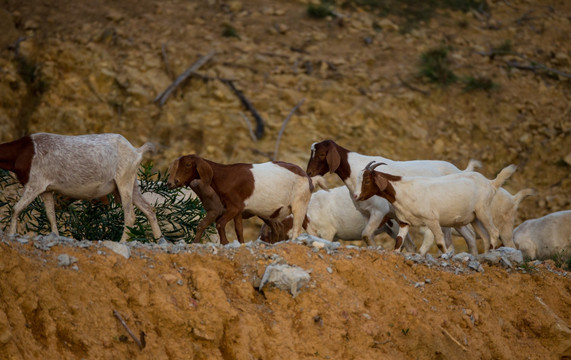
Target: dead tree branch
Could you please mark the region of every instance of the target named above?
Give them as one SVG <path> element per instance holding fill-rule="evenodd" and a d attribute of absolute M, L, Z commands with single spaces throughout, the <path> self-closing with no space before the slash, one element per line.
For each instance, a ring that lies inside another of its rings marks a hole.
<path fill-rule="evenodd" d="M 249 100 L 245 97 L 241 91 L 236 88 L 233 81 L 225 79 L 219 79 L 224 83 L 229 86 L 229 87 L 238 97 L 247 110 L 251 112 L 253 116 L 256 121 L 256 129 L 255 133 L 257 140 L 264 136 L 264 122 L 262 118 L 254 107 Z"/>
<path fill-rule="evenodd" d="M 242 116 L 245 121 L 250 135 L 254 142 L 257 141 L 256 135 L 254 134 L 253 130 L 252 125 L 248 117 L 242 112 L 240 112 L 241 117 Z"/>
<path fill-rule="evenodd" d="M 553 73 L 566 78 L 571 78 L 571 74 L 552 68 L 548 67 L 543 64 L 537 62 L 522 55 L 518 53 L 502 51 L 497 51 L 493 49 L 487 52 L 475 51 L 478 55 L 486 56 L 493 60 L 495 56 L 500 56 L 504 55 L 515 56 L 529 63 L 530 64 L 523 64 L 519 62 L 512 60 L 506 60 L 505 62 L 508 66 L 516 68 L 522 70 L 526 70 L 535 72 L 540 71 L 545 71 Z"/>
<path fill-rule="evenodd" d="M 212 59 L 212 58 L 216 53 L 215 51 L 211 51 L 211 52 L 204 56 L 200 58 L 180 75 L 177 78 L 166 90 L 155 98 L 153 102 L 158 102 L 161 108 L 166 102 L 171 93 L 190 76 L 195 72 L 202 66 Z"/>
<path fill-rule="evenodd" d="M 401 78 L 400 75 L 397 75 L 398 80 L 402 83 L 402 85 L 410 89 L 411 90 L 419 92 L 424 95 L 427 96 L 431 95 L 430 94 L 430 92 L 416 87 L 410 84 Z"/>
<path fill-rule="evenodd" d="M 170 68 L 170 67 L 167 54 L 166 51 L 166 45 L 164 42 L 162 45 L 162 55 L 165 66 L 165 70 L 168 75 L 171 79 L 175 76 Z"/>
<path fill-rule="evenodd" d="M 272 160 L 274 161 L 277 160 L 280 141 L 286 126 L 290 119 L 293 115 L 305 101 L 305 98 L 302 98 L 290 112 L 284 121 L 281 127 L 277 137 L 273 156 Z"/>
<path fill-rule="evenodd" d="M 531 65 L 529 65 L 523 64 L 516 61 L 505 61 L 508 66 L 516 68 L 522 70 L 527 70 L 531 71 L 536 72 L 539 70 L 541 70 L 557 74 L 557 75 L 568 78 L 571 78 L 571 74 L 563 72 L 559 70 L 552 68 L 546 66 L 542 64 L 538 64 L 531 61 Z"/>
<path fill-rule="evenodd" d="M 117 317 L 120 322 L 126 330 L 128 333 L 138 346 L 141 351 L 145 346 L 146 344 L 145 337 L 145 333 L 142 331 L 140 332 L 141 336 L 141 340 L 138 339 L 130 329 L 125 322 L 119 313 L 115 310 L 113 310 L 114 316 Z"/>

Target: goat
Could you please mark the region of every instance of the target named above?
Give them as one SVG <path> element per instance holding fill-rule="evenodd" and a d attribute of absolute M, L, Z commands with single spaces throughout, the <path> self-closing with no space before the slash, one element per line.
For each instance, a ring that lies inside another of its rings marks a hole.
<path fill-rule="evenodd" d="M 571 256 L 571 210 L 566 210 L 552 213 L 540 218 L 527 220 L 518 226 L 513 233 L 513 240 L 515 244 L 525 257 L 532 259 L 547 259 L 562 253 L 567 257 Z"/>
<path fill-rule="evenodd" d="M 207 212 L 203 219 L 199 222 L 195 236 L 195 241 L 200 241 L 204 231 L 210 224 L 218 219 L 224 213 L 225 209 L 217 193 L 212 188 L 212 187 L 200 179 L 195 179 L 190 182 L 190 187 L 197 195 L 201 201 L 204 208 Z"/>
<path fill-rule="evenodd" d="M 394 174 L 412 176 L 439 176 L 461 172 L 458 168 L 449 162 L 434 160 L 395 161 L 377 156 L 368 156 L 347 150 L 331 140 L 326 140 L 319 143 L 312 144 L 310 158 L 308 162 L 306 171 L 309 176 L 324 175 L 328 173 L 336 173 L 349 189 L 352 199 L 355 192 L 360 185 L 357 181 L 358 174 L 369 162 L 374 161 L 387 163 L 387 170 Z M 369 216 L 367 224 L 363 230 L 362 239 L 370 245 L 374 245 L 373 235 L 391 208 L 385 199 L 378 197 L 374 197 L 365 201 L 361 201 L 355 205 L 362 211 Z M 456 229 L 465 238 L 471 253 L 477 254 L 476 242 L 472 231 L 466 227 L 460 227 Z M 477 161 L 471 161 L 467 170 L 471 170 L 477 165 Z M 397 237 L 396 247 L 400 247 L 404 238 Z"/>
<path fill-rule="evenodd" d="M 172 189 L 177 187 L 188 186 L 193 179 L 200 179 L 217 193 L 222 203 L 226 209 L 223 215 L 217 219 L 216 224 L 222 245 L 228 243 L 225 232 L 225 226 L 233 218 L 236 235 L 239 242 L 244 243 L 243 234 L 242 217 L 258 216 L 267 222 L 275 223 L 293 213 L 293 227 L 292 238 L 296 238 L 301 234 L 302 226 L 313 187 L 312 181 L 302 169 L 294 164 L 278 161 L 256 164 L 239 163 L 226 165 L 213 162 L 195 155 L 188 155 L 177 158 L 171 165 L 169 171 L 168 187 Z"/>
<path fill-rule="evenodd" d="M 128 227 L 132 227 L 135 221 L 134 204 L 141 209 L 150 222 L 153 234 L 156 239 L 163 237 L 153 209 L 143 198 L 136 180 L 137 170 L 144 153 L 155 150 L 153 144 L 147 143 L 136 149 L 120 134 L 101 134 L 72 136 L 44 133 L 36 133 L 8 143 L 0 144 L 0 168 L 13 172 L 24 187 L 23 195 L 14 207 L 8 234 L 15 234 L 19 213 L 38 196 L 42 197 L 53 234 L 59 234 L 56 224 L 53 192 L 57 192 L 65 196 L 76 199 L 95 199 L 114 193 L 120 197 L 124 214 L 124 230 L 120 242 L 128 240 Z"/>
<path fill-rule="evenodd" d="M 329 190 L 328 192 L 321 190 L 312 194 L 307 210 L 307 213 L 303 223 L 303 227 L 307 233 L 324 239 L 329 241 L 338 240 L 361 240 L 363 230 L 367 224 L 368 217 L 356 207 L 346 186 L 341 186 Z M 394 229 L 394 224 L 387 216 L 373 235 L 384 231 L 388 232 L 391 236 L 396 237 L 399 228 Z M 283 233 L 280 233 L 279 240 L 283 240 L 287 239 L 293 224 L 291 215 L 282 220 Z M 271 236 L 268 226 L 263 225 L 260 231 L 260 240 L 267 241 Z M 409 251 L 417 251 L 411 239 L 405 240 L 405 245 Z"/>
<path fill-rule="evenodd" d="M 535 195 L 536 192 L 532 189 L 524 189 L 513 195 L 503 188 L 499 188 L 493 199 L 491 207 L 492 217 L 494 222 L 500 233 L 500 239 L 504 246 L 516 248 L 512 238 L 515 220 L 520 202 L 528 196 Z M 485 237 L 483 238 L 485 250 L 489 249 L 490 245 L 488 242 L 489 237 Z M 480 229 L 484 231 L 486 229 Z"/>
<path fill-rule="evenodd" d="M 509 176 L 515 172 L 517 166 L 511 165 L 503 169 L 494 180 L 489 180 L 477 172 L 469 172 L 446 175 L 438 177 L 400 176 L 374 171 L 377 166 L 386 164 L 370 162 L 358 175 L 357 180 L 361 185 L 354 195 L 356 201 L 363 201 L 375 195 L 385 198 L 392 204 L 401 228 L 398 235 L 407 235 L 409 226 L 427 226 L 434 236 L 437 246 L 444 253 L 448 252 L 443 236 L 441 226 L 450 227 L 472 224 L 478 233 L 479 228 L 476 224 L 478 220 L 490 235 L 491 243 L 494 247 L 498 246 L 499 231 L 493 223 L 490 207 L 497 190 Z"/>

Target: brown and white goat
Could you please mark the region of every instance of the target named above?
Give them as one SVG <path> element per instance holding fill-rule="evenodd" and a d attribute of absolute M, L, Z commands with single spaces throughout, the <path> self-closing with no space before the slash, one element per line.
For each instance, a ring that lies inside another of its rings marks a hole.
<path fill-rule="evenodd" d="M 42 197 L 51 226 L 51 231 L 59 235 L 55 215 L 53 192 L 57 192 L 65 196 L 76 199 L 90 199 L 99 198 L 115 192 L 120 196 L 125 216 L 122 243 L 128 239 L 127 228 L 134 226 L 135 218 L 133 203 L 142 210 L 150 222 L 154 237 L 159 239 L 162 235 L 155 214 L 151 206 L 143 199 L 136 181 L 137 170 L 144 153 L 155 149 L 150 142 L 136 149 L 120 134 L 104 134 L 69 136 L 45 133 L 36 133 L 8 143 L 0 144 L 0 168 L 13 172 L 24 187 L 24 191 L 20 200 L 15 204 L 8 234 L 15 234 L 19 213 L 38 196 Z"/>
<path fill-rule="evenodd" d="M 348 150 L 329 139 L 321 142 L 312 144 L 311 149 L 311 154 L 306 171 L 309 176 L 325 175 L 327 173 L 336 173 L 349 189 L 352 200 L 354 193 L 361 187 L 356 178 L 360 171 L 369 163 L 373 161 L 386 163 L 388 171 L 393 174 L 411 176 L 439 176 L 461 172 L 455 165 L 445 161 L 431 160 L 395 161 L 378 156 L 367 156 Z M 385 199 L 378 197 L 373 197 L 365 201 L 360 201 L 356 206 L 363 212 L 368 215 L 368 221 L 362 233 L 363 240 L 373 246 L 373 235 L 387 215 L 391 213 L 390 206 Z M 474 235 L 468 227 L 459 227 L 455 229 L 465 238 L 471 253 L 477 254 L 477 248 Z M 470 162 L 468 170 L 472 170 L 474 163 Z M 401 243 L 403 238 L 397 240 L 397 248 Z"/>
<path fill-rule="evenodd" d="M 454 227 L 472 224 L 477 232 L 479 228 L 477 221 L 481 223 L 490 236 L 492 246 L 496 247 L 498 243 L 499 232 L 492 220 L 491 205 L 498 188 L 502 185 L 505 180 L 515 172 L 517 166 L 511 165 L 503 169 L 494 180 L 489 180 L 477 172 L 465 172 L 437 177 L 409 176 L 405 177 L 374 171 L 376 167 L 385 163 L 378 163 L 373 166 L 371 161 L 359 174 L 358 181 L 361 185 L 354 195 L 357 201 L 363 201 L 375 195 L 382 197 L 391 203 L 401 226 L 399 235 L 403 236 L 407 234 L 409 226 L 427 226 L 434 236 L 437 246 L 445 254 L 447 250 L 441 227 Z"/>
<path fill-rule="evenodd" d="M 288 215 L 293 213 L 293 229 L 292 238 L 298 237 L 302 231 L 302 223 L 306 213 L 313 186 L 311 180 L 299 166 L 284 162 L 278 161 L 256 164 L 237 163 L 233 164 L 219 164 L 195 155 L 187 155 L 177 159 L 170 165 L 168 184 L 169 188 L 188 186 L 194 179 L 200 179 L 217 193 L 222 203 L 226 209 L 223 215 L 218 218 L 216 222 L 221 244 L 228 244 L 225 232 L 225 226 L 233 218 L 238 242 L 244 243 L 243 234 L 242 217 L 258 216 L 267 223 L 276 224 Z"/>

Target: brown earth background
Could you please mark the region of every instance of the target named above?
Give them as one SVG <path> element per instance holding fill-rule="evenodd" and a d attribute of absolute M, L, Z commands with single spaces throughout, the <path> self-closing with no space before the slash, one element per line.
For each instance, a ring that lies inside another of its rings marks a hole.
<path fill-rule="evenodd" d="M 281 138 L 278 158 L 306 167 L 311 143 L 330 138 L 350 150 L 397 159 L 443 159 L 464 168 L 471 157 L 483 161 L 481 172 L 490 178 L 511 162 L 519 169 L 504 186 L 512 193 L 531 186 L 539 194 L 522 202 L 516 223 L 570 207 L 571 125 L 570 81 L 571 65 L 571 1 L 488 1 L 486 10 L 464 12 L 441 9 L 411 30 L 403 31 L 403 18 L 390 13 L 383 17 L 361 6 L 334 7 L 339 16 L 316 20 L 307 16 L 308 1 L 132 1 L 0 0 L 0 142 L 10 141 L 25 134 L 43 131 L 67 134 L 119 132 L 137 146 L 152 140 L 160 150 L 151 159 L 161 171 L 180 155 L 194 153 L 222 163 L 268 161 L 285 118 L 301 99 L 306 99 L 291 118 Z M 485 273 L 454 274 L 437 267 L 420 266 L 387 251 L 344 249 L 332 254 L 289 243 L 266 249 L 203 250 L 177 255 L 141 250 L 128 260 L 110 252 L 57 246 L 48 252 L 9 241 L 0 243 L 0 358 L 148 359 L 378 359 L 382 358 L 409 359 L 538 359 L 571 357 L 571 281 L 540 266 L 525 273 L 484 265 Z M 489 78 L 499 86 L 489 91 L 465 91 L 460 83 L 441 88 L 417 76 L 421 54 L 441 46 L 450 46 L 451 69 L 460 77 Z M 255 120 L 225 83 L 194 77 L 184 82 L 161 108 L 152 101 L 195 61 L 212 51 L 217 53 L 198 72 L 206 77 L 232 79 L 265 120 L 265 136 L 254 142 L 243 115 Z M 272 260 L 271 254 L 279 254 L 289 264 L 312 270 L 310 285 L 296 297 L 277 289 L 258 292 L 251 283 Z M 114 308 L 122 314 L 133 329 L 145 330 L 147 346 L 140 351 L 113 315 Z M 60 252 L 77 257 L 78 271 L 56 265 Z M 491 57 L 484 54 L 510 40 L 512 54 Z M 544 66 L 561 72 L 519 69 L 507 64 L 510 60 L 526 66 Z M 256 239 L 259 222 L 250 221 L 245 239 Z M 231 26 L 239 37 L 222 36 Z M 420 288 L 413 285 L 427 279 L 431 281 Z M 339 184 L 335 177 L 327 177 L 331 184 Z"/>

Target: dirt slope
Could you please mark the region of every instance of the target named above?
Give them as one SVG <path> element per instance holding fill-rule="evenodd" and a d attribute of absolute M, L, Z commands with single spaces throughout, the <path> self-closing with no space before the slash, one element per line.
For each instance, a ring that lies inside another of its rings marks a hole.
<path fill-rule="evenodd" d="M 299 244 L 282 244 L 269 248 L 260 246 L 213 250 L 198 246 L 177 254 L 167 254 L 162 251 L 134 250 L 129 260 L 103 247 L 80 248 L 58 245 L 47 251 L 37 249 L 32 243 L 1 242 L 0 357 L 4 359 L 37 359 L 41 358 L 98 359 L 138 358 L 145 359 L 409 359 L 558 359 L 561 355 L 571 356 L 571 331 L 567 326 L 571 315 L 570 278 L 547 271 L 544 264 L 528 275 L 485 264 L 483 274 L 465 268 L 459 275 L 451 270 L 459 265 L 426 267 L 389 252 L 343 248 L 331 254 Z M 287 263 L 311 271 L 311 282 L 294 298 L 286 291 L 273 288 L 255 289 L 266 266 L 279 256 Z M 114 309 L 119 312 L 134 333 L 146 332 L 146 348 L 140 350 L 113 314 Z M 62 253 L 76 258 L 75 268 L 58 265 L 58 257 Z"/>
<path fill-rule="evenodd" d="M 331 137 L 351 150 L 404 160 L 426 158 L 447 160 L 463 168 L 471 157 L 484 162 L 483 173 L 490 178 L 510 162 L 519 167 L 505 187 L 512 193 L 531 186 L 539 195 L 522 202 L 517 222 L 571 207 L 571 140 L 570 61 L 571 1 L 489 1 L 486 12 L 437 11 L 432 19 L 419 24 L 413 31 L 401 33 L 402 19 L 391 13 L 385 18 L 363 8 L 335 8 L 342 17 L 318 20 L 307 17 L 307 1 L 228 1 L 144 0 L 109 1 L 0 0 L 0 142 L 12 140 L 23 134 L 44 131 L 68 134 L 120 132 L 136 145 L 153 140 L 160 148 L 152 160 L 163 171 L 176 156 L 195 152 L 218 162 L 264 162 L 272 155 L 282 122 L 301 98 L 306 100 L 289 122 L 281 140 L 278 158 L 306 167 L 311 143 Z M 211 251 L 196 247 L 191 253 L 168 254 L 140 249 L 129 261 L 105 249 L 56 246 L 48 251 L 10 241 L 0 243 L 0 358 L 121 359 L 125 358 L 174 359 L 388 358 L 453 359 L 556 359 L 570 355 L 571 287 L 569 278 L 554 274 L 541 265 L 531 275 L 484 265 L 485 272 L 453 273 L 440 266 L 428 267 L 404 260 L 403 256 L 369 250 L 343 249 L 331 255 L 290 243 L 268 248 Z M 258 110 L 266 125 L 264 137 L 253 142 L 241 112 L 255 122 L 228 86 L 218 80 L 188 79 L 160 109 L 153 100 L 196 60 L 214 50 L 214 58 L 200 69 L 201 75 L 231 79 Z M 417 77 L 421 54 L 440 46 L 450 47 L 451 68 L 460 78 L 485 77 L 498 85 L 491 91 L 464 92 L 462 83 L 442 88 Z M 277 289 L 258 292 L 254 286 L 275 253 L 291 264 L 313 270 L 311 284 L 296 297 Z M 117 309 L 136 333 L 146 332 L 146 347 L 140 352 L 112 312 Z M 77 258 L 76 269 L 58 266 L 57 256 L 64 253 Z M 539 64 L 561 72 L 529 71 L 508 65 L 515 61 L 524 67 Z M 493 57 L 482 55 L 509 42 L 512 54 Z M 255 240 L 259 223 L 249 222 L 246 239 Z M 231 26 L 239 37 L 222 36 Z"/>

